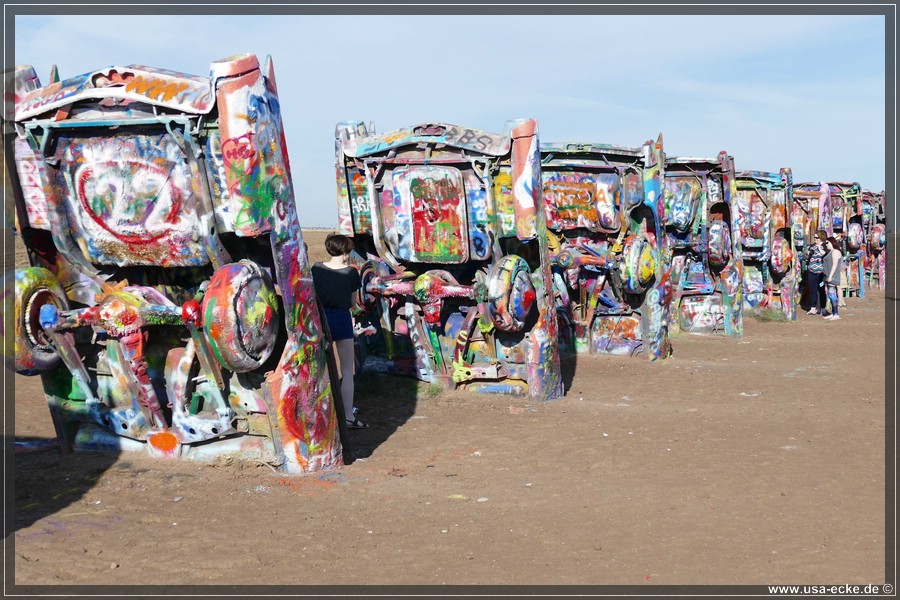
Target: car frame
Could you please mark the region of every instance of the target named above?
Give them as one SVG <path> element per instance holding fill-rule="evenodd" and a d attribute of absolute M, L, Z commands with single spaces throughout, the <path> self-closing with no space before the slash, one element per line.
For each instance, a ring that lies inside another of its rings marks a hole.
<path fill-rule="evenodd" d="M 862 196 L 864 220 L 866 229 L 867 249 L 864 268 L 866 272 L 864 279 L 865 285 L 884 290 L 886 283 L 886 255 L 885 250 L 886 237 L 884 191 L 877 193 L 863 189 Z"/>
<path fill-rule="evenodd" d="M 691 333 L 721 333 L 728 336 L 741 336 L 743 332 L 743 261 L 737 215 L 738 211 L 735 189 L 735 170 L 733 157 L 723 150 L 714 158 L 666 157 L 665 179 L 666 229 L 669 240 L 668 247 L 672 253 L 672 276 L 674 292 L 672 323 L 675 330 Z"/>
<path fill-rule="evenodd" d="M 818 231 L 824 231 L 827 236 L 833 235 L 832 200 L 830 186 L 825 182 L 805 182 L 793 184 L 793 224 L 795 248 L 799 256 L 801 277 L 806 280 L 808 272 L 808 257 L 809 245 Z M 804 306 L 809 303 L 809 293 L 808 286 L 800 285 L 799 300 Z"/>
<path fill-rule="evenodd" d="M 330 469 L 342 465 L 342 448 L 323 341 L 323 331 L 299 223 L 271 56 L 262 67 L 255 56 L 247 53 L 212 62 L 208 78 L 139 65 L 105 67 L 42 87 L 32 67 L 17 68 L 15 114 L 4 140 L 7 168 L 15 193 L 16 225 L 31 266 L 17 270 L 6 291 L 15 295 L 15 352 L 9 361 L 19 374 L 39 374 L 62 450 L 145 451 L 156 457 L 208 460 L 224 457 L 265 462 L 284 474 L 296 474 Z"/>
<path fill-rule="evenodd" d="M 525 396 L 542 401 L 563 395 L 546 230 L 541 197 L 541 174 L 537 121 L 521 119 L 508 122 L 503 135 L 437 121 L 424 123 L 377 135 L 361 121 L 345 121 L 336 125 L 335 146 L 339 232 L 353 238 L 367 308 L 361 318 L 377 330 L 360 341 L 363 369 L 410 376 L 451 389 Z"/>
<path fill-rule="evenodd" d="M 865 297 L 865 267 L 867 250 L 866 225 L 862 199 L 862 188 L 858 182 L 833 182 L 828 182 L 834 203 L 833 218 L 833 228 L 835 237 L 839 240 L 844 260 L 843 266 L 845 283 L 844 296 L 857 296 L 861 298 Z"/>
<path fill-rule="evenodd" d="M 744 269 L 743 279 L 745 308 L 778 308 L 788 320 L 795 320 L 797 299 L 800 280 L 799 261 L 794 244 L 792 221 L 793 215 L 793 194 L 792 173 L 790 168 L 782 168 L 777 172 L 745 170 L 737 172 L 735 176 L 738 211 L 738 221 Z"/>
<path fill-rule="evenodd" d="M 640 146 L 625 146 L 591 143 L 548 143 L 541 146 L 544 199 L 551 244 L 562 344 L 567 350 L 581 353 L 638 356 L 651 360 L 666 359 L 672 351 L 669 333 L 669 314 L 672 297 L 669 255 L 664 227 L 663 182 L 665 163 L 661 133 L 656 141 L 649 140 Z"/>

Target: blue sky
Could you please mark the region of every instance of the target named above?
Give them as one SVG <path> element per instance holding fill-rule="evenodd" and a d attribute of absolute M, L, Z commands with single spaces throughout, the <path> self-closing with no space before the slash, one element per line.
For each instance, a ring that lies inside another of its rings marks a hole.
<path fill-rule="evenodd" d="M 62 79 L 111 65 L 141 64 L 207 76 L 211 61 L 244 52 L 273 57 L 302 226 L 334 227 L 337 220 L 334 174 L 334 126 L 341 120 L 373 121 L 379 133 L 423 122 L 447 122 L 499 133 L 509 118 L 538 118 L 542 142 L 588 142 L 635 146 L 662 133 L 668 156 L 714 156 L 722 149 L 735 156 L 736 169 L 776 171 L 791 166 L 796 181 L 857 181 L 865 188 L 882 191 L 885 180 L 885 19 L 880 16 L 615 16 L 611 15 L 301 16 L 16 16 L 15 62 L 33 65 L 45 85 L 55 63 Z"/>

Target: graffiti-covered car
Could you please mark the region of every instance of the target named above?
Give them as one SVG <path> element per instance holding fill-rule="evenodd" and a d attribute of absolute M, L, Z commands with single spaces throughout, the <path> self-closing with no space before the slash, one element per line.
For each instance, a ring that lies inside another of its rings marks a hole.
<path fill-rule="evenodd" d="M 816 231 L 823 231 L 829 236 L 833 235 L 832 199 L 830 186 L 826 182 L 794 183 L 793 190 L 793 226 L 795 247 L 799 250 L 807 250 Z"/>
<path fill-rule="evenodd" d="M 377 330 L 362 342 L 363 368 L 411 376 L 454 389 L 521 395 L 544 401 L 562 395 L 556 321 L 541 192 L 541 171 L 537 126 L 534 120 L 511 121 L 502 135 L 445 123 L 426 123 L 376 136 L 361 122 L 342 122 L 336 126 L 336 171 L 340 233 L 351 236 L 361 261 L 362 294 L 367 297 L 365 319 Z"/>
<path fill-rule="evenodd" d="M 665 157 L 665 197 L 667 245 L 672 254 L 672 282 L 674 293 L 671 323 L 678 330 L 694 333 L 721 333 L 732 336 L 741 336 L 743 331 L 743 264 L 738 227 L 734 159 L 723 151 L 713 158 Z"/>
<path fill-rule="evenodd" d="M 884 191 L 876 193 L 863 189 L 862 196 L 865 230 L 866 228 L 867 249 L 865 261 L 865 285 L 885 290 L 885 283 L 886 267 L 884 250 L 886 241 Z"/>
<path fill-rule="evenodd" d="M 641 355 L 652 360 L 663 359 L 671 354 L 668 323 L 672 293 L 670 277 L 670 255 L 666 248 L 663 197 L 664 157 L 661 137 L 636 147 L 595 144 L 545 144 L 541 145 L 543 194 L 548 228 L 550 232 L 562 346 L 577 352 L 634 356 Z"/>
<path fill-rule="evenodd" d="M 808 270 L 808 253 L 814 237 L 817 231 L 823 231 L 829 236 L 833 234 L 833 226 L 831 196 L 830 188 L 826 182 L 817 183 L 795 183 L 793 187 L 793 197 L 792 224 L 795 250 L 799 259 L 799 267 L 802 281 L 806 281 Z M 809 302 L 809 290 L 807 285 L 800 285 L 798 302 L 806 306 Z"/>
<path fill-rule="evenodd" d="M 16 70 L 15 133 L 5 137 L 7 164 L 15 191 L 18 230 L 32 265 L 15 271 L 15 370 L 24 374 L 40 374 L 57 434 L 64 449 L 145 450 L 155 456 L 208 459 L 224 455 L 267 462 L 286 474 L 328 469 L 341 464 L 341 451 L 313 287 L 297 214 L 271 58 L 262 68 L 254 55 L 240 55 L 211 63 L 209 78 L 136 65 L 104 68 L 42 87 L 31 66 Z"/>
<path fill-rule="evenodd" d="M 841 242 L 844 261 L 844 294 L 865 297 L 865 276 L 864 269 L 867 251 L 865 221 L 862 198 L 862 190 L 860 184 L 855 182 L 828 182 L 833 200 L 833 228 L 835 237 Z"/>
<path fill-rule="evenodd" d="M 796 316 L 797 293 L 800 279 L 798 258 L 795 250 L 792 223 L 793 212 L 792 187 L 792 174 L 790 168 L 782 168 L 777 172 L 751 171 L 739 171 L 735 177 L 737 193 L 738 225 L 744 268 L 743 280 L 745 308 L 780 307 L 787 319 L 794 320 Z"/>

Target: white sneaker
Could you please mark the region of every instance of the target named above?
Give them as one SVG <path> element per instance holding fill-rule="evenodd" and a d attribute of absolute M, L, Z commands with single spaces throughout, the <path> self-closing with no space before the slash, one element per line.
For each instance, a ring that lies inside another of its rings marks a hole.
<path fill-rule="evenodd" d="M 824 320 L 832 320 L 836 317 L 833 315 L 829 315 L 831 314 L 824 316 Z"/>
<path fill-rule="evenodd" d="M 817 311 L 813 309 L 808 311 L 807 312 L 808 315 L 812 315 L 817 314 Z"/>
<path fill-rule="evenodd" d="M 835 315 L 829 318 L 833 321 L 840 320 L 841 317 L 839 315 Z"/>

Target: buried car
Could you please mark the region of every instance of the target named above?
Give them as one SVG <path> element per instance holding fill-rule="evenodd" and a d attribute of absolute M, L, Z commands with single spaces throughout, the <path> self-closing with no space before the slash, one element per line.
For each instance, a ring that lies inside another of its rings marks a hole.
<path fill-rule="evenodd" d="M 741 252 L 733 158 L 723 151 L 715 158 L 666 157 L 665 184 L 666 229 L 669 249 L 672 253 L 673 310 L 671 321 L 675 328 L 692 333 L 719 333 L 739 337 L 743 332 L 743 258 Z"/>
<path fill-rule="evenodd" d="M 792 226 L 795 249 L 799 259 L 801 278 L 805 282 L 808 271 L 808 254 L 815 235 L 817 231 L 823 231 L 829 236 L 833 235 L 833 227 L 831 189 L 827 183 L 823 182 L 819 183 L 812 182 L 793 185 Z M 809 304 L 809 290 L 807 285 L 800 285 L 798 301 L 805 306 Z"/>
<path fill-rule="evenodd" d="M 841 242 L 844 261 L 843 283 L 845 284 L 844 295 L 865 296 L 865 268 L 867 250 L 866 235 L 866 226 L 861 185 L 855 182 L 828 182 L 833 200 L 833 227 L 835 237 Z"/>
<path fill-rule="evenodd" d="M 884 248 L 886 240 L 884 196 L 884 191 L 876 193 L 864 189 L 862 196 L 864 218 L 866 237 L 868 243 L 865 262 L 865 285 L 885 290 L 886 259 Z"/>
<path fill-rule="evenodd" d="M 16 225 L 32 266 L 17 270 L 7 293 L 15 293 L 15 371 L 40 375 L 62 449 L 144 450 L 155 456 L 208 459 L 225 456 L 266 462 L 284 473 L 302 473 L 340 466 L 342 458 L 319 317 L 295 204 L 271 58 L 261 67 L 254 55 L 239 55 L 211 63 L 209 78 L 136 65 L 104 68 L 42 87 L 31 66 L 16 69 L 14 132 L 4 138 L 9 175 L 15 183 Z"/>
<path fill-rule="evenodd" d="M 510 121 L 503 135 L 442 123 L 428 123 L 377 135 L 360 122 L 342 122 L 336 126 L 336 171 L 340 233 L 353 237 L 362 281 L 362 294 L 367 298 L 364 316 L 376 331 L 361 342 L 362 368 L 406 375 L 448 387 L 549 399 L 562 395 L 557 329 L 541 193 L 541 171 L 537 126 L 534 120 Z"/>
<path fill-rule="evenodd" d="M 585 143 L 545 144 L 541 145 L 544 205 L 550 235 L 562 346 L 570 351 L 631 356 L 642 355 L 650 360 L 663 359 L 671 354 L 668 324 L 672 295 L 669 256 L 664 229 L 663 184 L 664 157 L 661 134 L 657 141 L 648 141 L 637 147 Z"/>
<path fill-rule="evenodd" d="M 799 282 L 799 261 L 796 254 L 791 220 L 793 216 L 792 177 L 790 168 L 782 168 L 779 172 L 741 171 L 736 174 L 738 221 L 744 269 L 743 279 L 745 308 L 777 307 L 789 321 L 796 319 L 796 307 Z"/>

